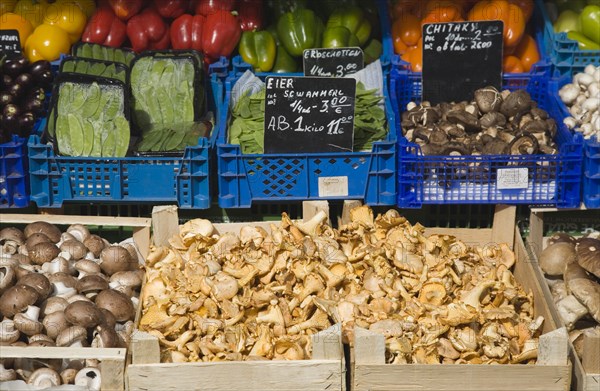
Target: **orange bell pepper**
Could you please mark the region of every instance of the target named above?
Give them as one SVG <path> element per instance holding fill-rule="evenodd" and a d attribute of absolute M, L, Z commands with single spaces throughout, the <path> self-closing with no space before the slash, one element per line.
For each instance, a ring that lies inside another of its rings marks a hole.
<path fill-rule="evenodd" d="M 422 19 L 421 24 L 422 25 L 429 23 L 434 23 L 453 22 L 457 21 L 462 18 L 461 12 L 459 7 L 455 5 L 451 6 L 439 6 L 431 9 L 431 11 Z"/>
<path fill-rule="evenodd" d="M 472 21 L 493 20 L 500 20 L 504 22 L 504 28 L 503 32 L 504 40 L 504 46 L 509 52 L 517 46 L 524 35 L 526 22 L 523 11 L 515 4 L 510 3 L 508 0 L 481 0 L 468 12 L 468 20 Z"/>
<path fill-rule="evenodd" d="M 533 14 L 534 10 L 534 0 L 509 0 L 510 3 L 513 4 L 517 5 L 523 12 L 526 24 L 528 22 Z"/>
<path fill-rule="evenodd" d="M 22 47 L 24 46 L 27 39 L 34 31 L 32 24 L 28 20 L 17 14 L 11 12 L 7 12 L 0 16 L 2 29 L 11 30 L 17 30 L 21 46 Z"/>
<path fill-rule="evenodd" d="M 533 65 L 540 60 L 540 55 L 538 50 L 537 45 L 533 37 L 529 34 L 525 34 L 521 41 L 515 50 L 514 55 L 519 58 L 524 68 L 525 72 L 530 72 Z"/>
<path fill-rule="evenodd" d="M 392 34 L 393 38 L 400 37 L 400 38 L 406 46 L 412 46 L 416 45 L 421 37 L 422 33 L 421 28 L 421 24 L 419 18 L 411 14 L 403 14 L 401 17 L 395 20 L 392 26 Z"/>
<path fill-rule="evenodd" d="M 521 73 L 525 72 L 525 69 L 523 64 L 518 57 L 510 55 L 509 56 L 505 56 L 503 62 L 503 72 L 506 73 Z"/>

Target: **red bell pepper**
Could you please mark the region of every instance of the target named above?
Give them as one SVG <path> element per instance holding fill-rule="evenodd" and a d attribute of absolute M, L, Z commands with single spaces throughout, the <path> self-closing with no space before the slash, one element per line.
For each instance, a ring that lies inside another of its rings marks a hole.
<path fill-rule="evenodd" d="M 117 17 L 123 20 L 127 20 L 139 13 L 142 8 L 144 4 L 144 0 L 108 0 L 109 4 L 113 10 Z"/>
<path fill-rule="evenodd" d="M 243 31 L 252 31 L 261 30 L 263 26 L 263 0 L 239 0 L 237 8 L 239 21 L 240 21 L 240 26 Z"/>
<path fill-rule="evenodd" d="M 193 16 L 185 13 L 173 21 L 170 28 L 171 44 L 173 49 L 180 49 L 187 50 L 191 49 L 199 51 L 203 51 L 202 40 L 202 35 L 205 22 L 205 17 L 201 15 L 197 15 Z"/>
<path fill-rule="evenodd" d="M 235 4 L 235 0 L 198 0 L 195 9 L 195 13 L 206 16 L 213 14 L 219 11 L 233 11 Z"/>
<path fill-rule="evenodd" d="M 120 47 L 126 39 L 127 26 L 123 21 L 118 18 L 110 7 L 101 7 L 97 9 L 88 22 L 81 38 L 82 41 L 114 47 Z"/>
<path fill-rule="evenodd" d="M 221 10 L 207 16 L 203 30 L 202 39 L 204 52 L 208 60 L 216 60 L 221 56 L 229 56 L 236 47 L 240 39 L 242 31 L 237 17 L 230 12 Z"/>
<path fill-rule="evenodd" d="M 176 18 L 184 14 L 187 10 L 189 6 L 189 0 L 154 0 L 154 4 L 159 14 L 165 18 Z"/>
<path fill-rule="evenodd" d="M 140 13 L 134 16 L 127 22 L 127 35 L 135 52 L 140 52 L 146 50 L 163 50 L 169 48 L 170 40 L 169 27 L 155 8 L 147 8 Z"/>

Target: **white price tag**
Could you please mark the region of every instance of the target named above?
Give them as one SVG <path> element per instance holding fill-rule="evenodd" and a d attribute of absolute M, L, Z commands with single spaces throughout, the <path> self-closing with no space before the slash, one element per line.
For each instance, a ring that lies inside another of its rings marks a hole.
<path fill-rule="evenodd" d="M 497 190 L 522 189 L 527 189 L 529 184 L 528 175 L 528 168 L 508 168 L 504 169 L 497 169 Z"/>
<path fill-rule="evenodd" d="M 335 177 L 318 177 L 318 189 L 319 197 L 327 197 L 348 196 L 348 176 L 337 176 Z"/>

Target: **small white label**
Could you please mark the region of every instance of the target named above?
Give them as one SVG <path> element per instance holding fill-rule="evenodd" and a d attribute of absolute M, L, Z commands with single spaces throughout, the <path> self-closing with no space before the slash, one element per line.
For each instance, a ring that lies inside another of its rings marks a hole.
<path fill-rule="evenodd" d="M 344 196 L 348 196 L 348 176 L 338 176 L 334 177 L 318 177 L 318 189 L 319 197 L 329 197 Z"/>
<path fill-rule="evenodd" d="M 528 168 L 509 168 L 505 169 L 497 169 L 497 190 L 516 189 L 527 189 L 529 184 L 528 177 Z"/>

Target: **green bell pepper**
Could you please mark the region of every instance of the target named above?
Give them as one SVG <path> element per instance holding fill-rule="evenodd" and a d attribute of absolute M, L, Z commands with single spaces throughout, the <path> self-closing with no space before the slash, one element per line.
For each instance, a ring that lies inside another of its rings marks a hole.
<path fill-rule="evenodd" d="M 581 25 L 579 19 L 579 15 L 574 11 L 570 10 L 566 10 L 561 13 L 557 19 L 554 24 L 554 30 L 556 33 L 572 31 L 581 31 Z"/>
<path fill-rule="evenodd" d="M 311 10 L 307 9 L 296 9 L 298 10 L 286 13 L 280 17 L 277 23 L 277 33 L 280 41 L 289 54 L 295 57 L 300 57 L 305 49 L 321 47 L 321 41 L 323 30 L 323 23 L 319 17 Z"/>
<path fill-rule="evenodd" d="M 590 5 L 595 5 L 600 6 L 600 0 L 587 0 L 587 4 Z"/>
<path fill-rule="evenodd" d="M 567 37 L 572 40 L 577 41 L 579 45 L 579 49 L 584 50 L 600 50 L 600 45 L 591 40 L 581 33 L 576 31 L 570 31 L 567 33 Z"/>
<path fill-rule="evenodd" d="M 360 7 L 354 6 L 350 6 L 334 11 L 331 15 L 328 20 L 325 31 L 325 36 L 323 42 L 323 47 L 341 47 L 333 45 L 338 44 L 340 40 L 346 41 L 346 44 L 340 46 L 356 46 L 355 42 L 358 42 L 358 46 L 362 46 L 369 40 L 371 33 L 371 24 Z M 342 29 L 347 29 L 349 33 L 341 33 Z M 334 31 L 328 32 L 330 30 Z"/>
<path fill-rule="evenodd" d="M 263 30 L 265 31 L 244 31 L 241 37 L 238 50 L 243 60 L 252 66 L 258 72 L 270 72 L 275 62 L 277 48 L 275 40 L 269 31 Z"/>
<path fill-rule="evenodd" d="M 265 4 L 266 10 L 267 10 L 266 15 L 274 15 L 276 18 L 281 16 L 288 12 L 292 12 L 298 9 L 307 8 L 307 0 L 267 0 Z M 260 5 L 258 4 L 255 6 L 260 7 Z"/>
<path fill-rule="evenodd" d="M 600 45 L 600 6 L 594 5 L 589 5 L 584 8 L 579 17 L 581 25 L 581 31 L 584 35 L 595 43 Z"/>
<path fill-rule="evenodd" d="M 339 26 L 335 26 L 337 27 L 326 28 L 323 34 L 323 40 L 322 44 L 324 48 L 356 47 L 361 45 L 357 37 L 350 30 L 345 27 Z"/>
<path fill-rule="evenodd" d="M 383 47 L 381 42 L 373 37 L 363 49 L 364 55 L 364 63 L 368 64 L 373 62 L 380 58 L 383 52 Z"/>
<path fill-rule="evenodd" d="M 266 29 L 272 36 L 276 42 L 277 48 L 275 63 L 271 71 L 271 72 L 276 73 L 294 73 L 298 71 L 298 64 L 296 60 L 288 53 L 281 43 L 278 36 L 276 26 L 272 25 Z"/>

